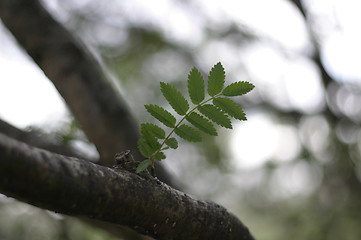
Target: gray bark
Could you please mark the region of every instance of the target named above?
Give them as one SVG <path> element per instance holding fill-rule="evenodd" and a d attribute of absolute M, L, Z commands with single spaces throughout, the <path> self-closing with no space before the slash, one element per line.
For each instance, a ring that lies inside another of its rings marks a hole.
<path fill-rule="evenodd" d="M 144 178 L 136 174 L 120 169 L 113 169 L 82 160 L 68 157 L 35 148 L 0 134 L 0 192 L 33 205 L 60 213 L 75 216 L 92 218 L 130 227 L 140 233 L 159 239 L 242 239 L 249 240 L 253 239 L 248 230 L 235 216 L 222 207 L 214 203 L 194 199 L 187 195 L 168 186 L 157 179 Z"/>
<path fill-rule="evenodd" d="M 112 166 L 114 154 L 130 148 L 137 162 L 143 160 L 137 149 L 138 129 L 130 110 L 114 87 L 99 63 L 84 45 L 51 16 L 37 0 L 0 0 L 0 18 L 19 43 L 52 82 L 81 126 L 90 141 L 94 143 L 100 155 L 100 164 L 106 166 Z M 158 177 L 174 187 L 175 184 L 161 165 L 156 168 Z"/>

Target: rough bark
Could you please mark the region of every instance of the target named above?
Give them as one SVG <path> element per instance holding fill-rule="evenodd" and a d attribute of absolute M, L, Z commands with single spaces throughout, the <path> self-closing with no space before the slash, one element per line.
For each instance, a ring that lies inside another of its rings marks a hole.
<path fill-rule="evenodd" d="M 4 121 L 0 120 L 0 132 L 14 139 L 25 143 L 32 146 L 63 155 L 71 157 L 75 157 L 80 158 L 84 160 L 90 161 L 94 161 L 96 159 L 90 159 L 80 154 L 72 148 L 57 141 L 55 137 L 44 133 L 40 133 L 35 131 L 27 131 L 19 129 Z M 138 234 L 132 230 L 128 229 L 125 227 L 106 222 L 96 220 L 87 218 L 77 218 L 80 220 L 95 227 L 102 229 L 122 239 L 137 240 L 149 240 L 154 239 L 143 235 Z M 0 180 L 1 182 L 1 175 Z"/>
<path fill-rule="evenodd" d="M 137 162 L 142 160 L 136 146 L 139 135 L 136 123 L 127 106 L 113 86 L 108 76 L 103 70 L 99 63 L 84 45 L 51 16 L 37 0 L 0 0 L 0 18 L 23 48 L 52 82 L 57 89 L 90 141 L 95 144 L 99 152 L 101 165 L 112 166 L 114 154 L 130 148 Z M 158 177 L 172 186 L 177 186 L 160 164 L 156 169 Z"/>
<path fill-rule="evenodd" d="M 130 227 L 138 232 L 160 239 L 242 239 L 249 240 L 253 239 L 248 230 L 237 218 L 222 207 L 214 203 L 194 199 L 189 196 L 170 187 L 157 179 L 146 179 L 133 173 L 122 170 L 117 170 L 97 165 L 87 161 L 67 157 L 35 148 L 0 134 L 0 191 L 6 195 L 42 208 L 69 215 L 87 217 Z"/>
<path fill-rule="evenodd" d="M 38 1 L 30 0 L 0 0 L 0 15 L 1 19 L 17 40 L 53 83 L 63 98 L 89 138 L 98 148 L 104 165 L 110 166 L 115 153 L 129 148 L 136 153 L 135 144 L 138 137 L 134 121 L 117 93 L 111 85 L 109 80 L 100 65 L 83 45 L 60 24 L 54 20 Z"/>

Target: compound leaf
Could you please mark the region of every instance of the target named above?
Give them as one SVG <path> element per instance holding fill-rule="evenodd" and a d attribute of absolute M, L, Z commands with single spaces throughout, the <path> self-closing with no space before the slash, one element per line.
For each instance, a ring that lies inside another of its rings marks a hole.
<path fill-rule="evenodd" d="M 238 96 L 243 95 L 251 91 L 254 87 L 254 85 L 248 82 L 244 81 L 238 81 L 240 82 L 236 82 L 229 85 L 223 90 L 222 95 L 227 96 Z"/>
<path fill-rule="evenodd" d="M 149 135 L 160 139 L 164 139 L 165 137 L 165 131 L 163 129 L 156 125 L 151 123 L 142 123 L 141 126 L 141 133 L 144 137 L 149 136 Z"/>
<path fill-rule="evenodd" d="M 213 96 L 221 92 L 224 86 L 225 78 L 225 72 L 223 67 L 221 63 L 219 61 L 211 70 L 208 77 L 208 94 L 211 96 Z"/>
<path fill-rule="evenodd" d="M 163 128 L 151 123 L 145 123 L 141 124 L 141 137 L 138 141 L 138 148 L 142 155 L 148 158 L 140 163 L 135 171 L 138 173 L 145 170 L 150 166 L 154 166 L 154 161 L 165 159 L 166 157 L 163 151 L 170 148 L 174 149 L 178 148 L 178 142 L 175 138 L 170 136 L 173 132 L 185 140 L 192 142 L 197 142 L 202 140 L 200 133 L 196 128 L 206 133 L 212 135 L 216 136 L 217 132 L 214 123 L 227 128 L 233 129 L 230 119 L 232 117 L 241 120 L 246 120 L 246 116 L 241 106 L 232 100 L 225 97 L 230 97 L 243 95 L 251 91 L 255 87 L 251 83 L 244 81 L 235 82 L 225 87 L 225 72 L 222 64 L 219 62 L 212 67 L 209 73 L 207 91 L 211 97 L 205 101 L 205 84 L 202 76 L 198 69 L 194 67 L 188 74 L 188 92 L 192 103 L 196 106 L 189 112 L 190 107 L 188 102 L 184 96 L 175 87 L 170 84 L 162 82 L 160 84 L 161 91 L 163 95 L 177 114 L 184 116 L 178 123 L 174 115 L 160 106 L 152 104 L 144 106 L 150 114 L 166 126 L 173 129 L 167 137 Z M 195 128 L 181 123 L 186 120 L 195 127 Z M 212 100 L 214 104 L 205 104 Z M 201 114 L 194 112 L 197 108 Z M 163 139 L 163 143 L 160 143 L 161 139 Z"/>
<path fill-rule="evenodd" d="M 193 112 L 188 116 L 186 117 L 187 121 L 191 123 L 191 124 L 199 129 L 204 132 L 211 135 L 216 136 L 217 136 L 217 134 L 216 130 L 213 125 L 209 120 L 198 114 L 194 112 Z"/>
<path fill-rule="evenodd" d="M 213 100 L 213 104 L 234 118 L 241 120 L 247 120 L 246 116 L 241 106 L 240 106 L 232 100 L 227 98 L 216 98 L 214 99 Z"/>
<path fill-rule="evenodd" d="M 191 71 L 188 76 L 188 90 L 191 101 L 195 104 L 199 104 L 203 100 L 205 96 L 204 87 L 204 81 L 202 76 L 198 69 L 194 67 Z"/>
<path fill-rule="evenodd" d="M 165 144 L 171 148 L 175 149 L 178 148 L 178 141 L 174 138 L 170 138 L 166 140 L 165 143 Z"/>
<path fill-rule="evenodd" d="M 207 105 L 200 106 L 198 109 L 200 112 L 214 122 L 226 128 L 232 129 L 231 121 L 230 120 L 226 114 L 225 114 L 220 110 L 216 107 L 210 104 L 205 104 Z"/>
<path fill-rule="evenodd" d="M 136 173 L 139 173 L 145 170 L 150 166 L 151 166 L 152 163 L 150 159 L 147 159 L 143 161 L 139 163 L 139 164 L 136 169 Z"/>
<path fill-rule="evenodd" d="M 176 118 L 169 112 L 163 108 L 159 106 L 152 104 L 148 105 L 145 105 L 145 107 L 150 114 L 165 125 L 172 128 L 174 127 L 176 122 Z"/>
<path fill-rule="evenodd" d="M 187 112 L 189 108 L 189 105 L 187 101 L 183 95 L 173 86 L 170 84 L 162 82 L 160 82 L 161 90 L 161 91 L 163 95 L 172 107 L 177 113 L 181 115 L 185 115 Z"/>
<path fill-rule="evenodd" d="M 189 126 L 183 124 L 176 128 L 175 129 L 174 131 L 177 135 L 185 140 L 192 142 L 198 142 L 202 139 L 200 135 L 196 130 Z"/>

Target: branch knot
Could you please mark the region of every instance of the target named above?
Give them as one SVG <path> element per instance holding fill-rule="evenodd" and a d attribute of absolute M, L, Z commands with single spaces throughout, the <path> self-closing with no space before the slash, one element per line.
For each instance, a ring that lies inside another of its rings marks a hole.
<path fill-rule="evenodd" d="M 132 173 L 135 173 L 143 178 L 149 179 L 149 178 L 153 179 L 153 176 L 146 170 L 140 173 L 136 173 L 136 169 L 139 163 L 134 158 L 130 150 L 126 150 L 115 154 L 115 162 L 116 164 L 112 167 L 115 169 L 122 169 Z"/>

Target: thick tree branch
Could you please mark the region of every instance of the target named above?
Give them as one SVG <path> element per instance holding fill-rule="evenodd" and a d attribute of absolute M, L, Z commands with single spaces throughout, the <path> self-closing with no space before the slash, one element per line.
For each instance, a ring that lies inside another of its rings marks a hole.
<path fill-rule="evenodd" d="M 93 142 L 99 151 L 101 165 L 112 166 L 114 154 L 127 149 L 131 150 L 136 160 L 142 160 L 136 146 L 138 131 L 136 123 L 132 117 L 129 110 L 117 91 L 113 87 L 99 63 L 83 44 L 70 33 L 47 12 L 37 0 L 0 0 L 0 18 L 21 45 L 50 79 L 66 102 L 72 112 L 91 142 Z M 175 186 L 164 169 L 160 165 L 157 169 L 157 176 L 169 184 Z"/>
<path fill-rule="evenodd" d="M 93 159 L 88 159 L 78 153 L 78 152 L 71 148 L 58 142 L 55 138 L 49 135 L 45 134 L 41 134 L 31 131 L 26 131 L 19 129 L 4 121 L 0 119 L 0 133 L 3 133 L 10 137 L 27 144 L 33 146 L 47 150 L 56 153 L 67 156 L 80 158 L 89 161 L 95 160 Z M 82 221 L 93 226 L 100 228 L 107 231 L 112 234 L 122 239 L 143 240 L 149 240 L 152 238 L 137 234 L 130 230 L 111 223 L 99 221 L 87 218 L 78 218 Z"/>
<path fill-rule="evenodd" d="M 84 46 L 76 39 L 60 24 L 54 20 L 38 1 L 34 0 L 0 0 L 0 17 L 4 23 L 20 44 L 34 60 L 54 84 L 57 89 L 64 99 L 90 140 L 96 145 L 100 153 L 104 165 L 110 166 L 115 153 L 126 149 L 130 149 L 136 152 L 135 146 L 138 137 L 134 121 L 117 93 L 112 87 L 108 78 L 99 64 Z"/>
<path fill-rule="evenodd" d="M 121 170 L 116 170 L 96 165 L 89 162 L 52 153 L 32 147 L 0 134 L 0 191 L 8 196 L 13 197 L 36 206 L 65 214 L 76 216 L 83 216 L 122 225 L 128 226 L 141 233 L 160 239 L 253 239 L 248 230 L 237 218 L 228 212 L 222 207 L 216 204 L 193 199 L 185 194 L 173 189 L 156 179 L 152 180 L 147 180 L 135 174 Z"/>

